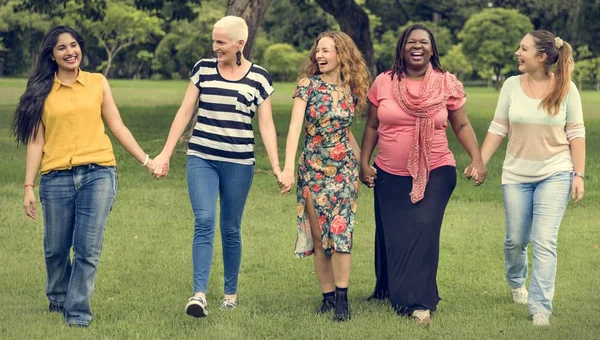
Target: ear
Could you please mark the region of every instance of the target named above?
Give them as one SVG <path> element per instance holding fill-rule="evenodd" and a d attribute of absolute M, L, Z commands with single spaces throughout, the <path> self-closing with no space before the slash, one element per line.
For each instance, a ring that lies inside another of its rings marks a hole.
<path fill-rule="evenodd" d="M 244 47 L 245 43 L 245 41 L 243 40 L 238 40 L 237 44 L 240 51 L 242 51 Z"/>
<path fill-rule="evenodd" d="M 537 57 L 538 62 L 541 63 L 545 63 L 547 59 L 547 54 L 545 53 L 540 53 Z"/>

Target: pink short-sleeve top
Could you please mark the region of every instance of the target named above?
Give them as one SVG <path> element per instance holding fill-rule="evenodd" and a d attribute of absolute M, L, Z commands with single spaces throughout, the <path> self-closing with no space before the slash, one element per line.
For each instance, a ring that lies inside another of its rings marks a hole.
<path fill-rule="evenodd" d="M 393 83 L 396 79 L 392 80 L 388 71 L 378 76 L 371 87 L 368 94 L 369 101 L 377 107 L 377 115 L 379 122 L 378 131 L 378 150 L 375 160 L 376 165 L 386 172 L 401 176 L 410 176 L 407 167 L 409 155 L 414 137 L 416 117 L 404 111 L 399 105 L 393 95 Z M 466 97 L 462 98 L 449 98 L 447 106 L 434 115 L 435 124 L 433 142 L 430 159 L 430 171 L 443 166 L 457 166 L 454 157 L 448 146 L 448 141 L 446 133 L 448 115 L 448 111 L 456 110 L 462 107 L 466 101 Z M 416 96 L 421 92 L 422 80 L 412 80 L 405 78 L 408 90 Z"/>

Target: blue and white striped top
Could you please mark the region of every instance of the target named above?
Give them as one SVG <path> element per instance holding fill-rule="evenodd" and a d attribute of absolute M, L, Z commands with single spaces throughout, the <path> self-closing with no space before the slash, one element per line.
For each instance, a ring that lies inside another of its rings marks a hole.
<path fill-rule="evenodd" d="M 199 60 L 192 69 L 191 81 L 197 86 L 200 92 L 197 115 L 198 119 L 191 138 L 189 141 L 187 154 L 197 156 L 204 159 L 222 161 L 250 165 L 255 164 L 254 149 L 254 139 L 252 121 L 258 106 L 274 92 L 272 81 L 268 72 L 260 66 L 253 64 L 246 75 L 240 80 L 232 81 L 224 79 L 219 73 L 217 66 L 217 58 Z"/>

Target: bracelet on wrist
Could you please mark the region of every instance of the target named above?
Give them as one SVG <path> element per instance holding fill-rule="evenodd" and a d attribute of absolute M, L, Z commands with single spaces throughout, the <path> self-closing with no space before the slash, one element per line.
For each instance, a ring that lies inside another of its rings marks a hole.
<path fill-rule="evenodd" d="M 149 155 L 147 154 L 145 154 L 145 158 L 142 164 L 144 167 L 148 164 L 149 159 Z"/>
<path fill-rule="evenodd" d="M 34 188 L 35 186 L 35 184 L 30 183 L 26 183 L 22 186 L 25 188 L 30 187 Z"/>
<path fill-rule="evenodd" d="M 577 177 L 579 177 L 583 179 L 584 179 L 584 173 L 582 172 L 573 172 L 573 175 Z"/>

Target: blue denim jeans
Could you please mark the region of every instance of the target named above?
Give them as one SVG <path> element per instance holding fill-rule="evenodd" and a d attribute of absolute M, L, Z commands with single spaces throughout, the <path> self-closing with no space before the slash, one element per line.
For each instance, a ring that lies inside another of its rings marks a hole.
<path fill-rule="evenodd" d="M 219 196 L 220 206 L 220 225 L 224 271 L 224 295 L 236 294 L 239 270 L 241 261 L 241 221 L 246 200 L 252 183 L 254 171 L 254 165 L 245 165 L 228 162 L 208 160 L 195 156 L 189 155 L 187 165 L 187 180 L 190 199 L 195 219 L 195 226 L 192 250 L 194 293 L 206 293 L 213 253 L 213 244 L 215 227 L 217 196 Z"/>
<path fill-rule="evenodd" d="M 115 201 L 117 186 L 116 168 L 91 164 L 66 170 L 52 171 L 41 176 L 40 187 L 40 197 L 43 209 L 44 223 L 44 251 L 47 274 L 46 294 L 51 304 L 57 306 L 63 306 L 65 319 L 68 324 L 88 325 L 92 318 L 92 312 L 90 302 L 93 293 L 98 264 L 102 246 L 104 231 L 109 213 Z M 73 247 L 74 255 L 72 261 L 69 253 Z"/>
<path fill-rule="evenodd" d="M 506 277 L 510 286 L 515 289 L 525 285 L 528 269 L 527 246 L 531 241 L 533 254 L 532 271 L 528 301 L 528 305 L 530 314 L 541 312 L 551 315 L 554 292 L 557 263 L 557 241 L 559 227 L 569 201 L 573 175 L 569 172 L 561 172 L 539 182 L 502 185 L 506 219 L 506 236 L 504 244 Z"/>

